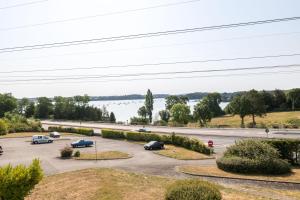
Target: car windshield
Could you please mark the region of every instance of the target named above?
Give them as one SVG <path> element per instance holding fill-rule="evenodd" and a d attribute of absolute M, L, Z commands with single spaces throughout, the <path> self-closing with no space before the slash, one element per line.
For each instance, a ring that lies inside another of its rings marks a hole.
<path fill-rule="evenodd" d="M 152 141 L 148 143 L 148 145 L 152 145 L 156 143 L 156 141 Z"/>

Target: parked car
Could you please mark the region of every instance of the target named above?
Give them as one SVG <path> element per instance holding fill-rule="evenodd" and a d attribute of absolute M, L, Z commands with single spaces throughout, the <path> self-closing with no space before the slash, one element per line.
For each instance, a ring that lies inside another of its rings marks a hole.
<path fill-rule="evenodd" d="M 150 141 L 150 142 L 144 145 L 144 149 L 147 150 L 153 150 L 164 149 L 164 143 L 162 142 L 154 141 Z"/>
<path fill-rule="evenodd" d="M 32 137 L 32 143 L 35 144 L 51 143 L 53 142 L 53 140 L 47 136 L 41 135 L 35 135 L 33 136 Z"/>
<path fill-rule="evenodd" d="M 74 148 L 79 147 L 89 147 L 93 145 L 93 141 L 85 140 L 79 140 L 77 141 L 76 141 L 72 143 L 71 142 L 71 146 Z"/>
<path fill-rule="evenodd" d="M 60 136 L 60 133 L 56 132 L 51 132 L 49 135 L 50 137 L 55 138 L 60 138 L 61 134 Z"/>
<path fill-rule="evenodd" d="M 3 150 L 1 145 L 0 147 L 0 155 L 4 154 L 3 153 Z"/>

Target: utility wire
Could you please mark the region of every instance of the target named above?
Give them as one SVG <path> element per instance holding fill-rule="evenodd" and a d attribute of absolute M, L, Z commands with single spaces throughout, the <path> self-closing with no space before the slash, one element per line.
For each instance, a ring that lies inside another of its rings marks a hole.
<path fill-rule="evenodd" d="M 63 68 L 42 69 L 25 70 L 5 71 L 0 71 L 0 74 L 6 74 L 23 73 L 44 72 L 68 71 L 81 70 L 103 69 L 114 68 L 127 68 L 132 67 L 153 66 L 167 65 L 186 64 L 198 63 L 217 62 L 227 61 L 246 60 L 259 59 L 274 58 L 287 57 L 300 56 L 300 53 L 292 53 L 290 54 L 269 55 L 263 56 L 242 57 L 228 58 L 211 59 L 201 60 L 182 61 L 168 62 L 148 63 L 141 64 L 137 64 L 119 65 L 102 66 L 92 67 L 83 67 Z M 27 77 L 25 76 L 14 76 L 17 77 Z M 12 76 L 5 76 L 8 77 L 14 77 Z"/>
<path fill-rule="evenodd" d="M 50 1 L 48 0 L 41 0 L 39 1 L 33 1 L 25 3 L 18 4 L 2 7 L 0 7 L 0 10 L 11 9 L 11 8 L 22 7 L 30 5 L 32 5 L 40 3 Z"/>
<path fill-rule="evenodd" d="M 292 17 L 290 18 L 284 18 L 267 20 L 257 21 L 246 22 L 231 24 L 220 25 L 214 26 L 199 27 L 195 28 L 181 29 L 165 31 L 145 33 L 128 35 L 124 35 L 111 37 L 97 38 L 93 39 L 79 40 L 62 42 L 50 43 L 31 45 L 25 46 L 9 47 L 0 49 L 0 53 L 5 53 L 23 51 L 42 49 L 54 48 L 61 47 L 71 46 L 87 44 L 104 42 L 108 42 L 124 40 L 128 40 L 142 38 L 156 37 L 161 36 L 179 34 L 189 33 L 194 32 L 214 30 L 233 28 L 240 27 L 257 25 L 274 23 L 292 21 L 299 20 L 300 17 Z"/>
<path fill-rule="evenodd" d="M 221 68 L 217 69 L 201 70 L 180 71 L 166 72 L 158 72 L 142 73 L 122 74 L 111 74 L 90 76 L 80 77 L 72 77 L 56 78 L 52 78 L 32 79 L 26 79 L 6 80 L 0 80 L 1 83 L 10 82 L 27 82 L 46 81 L 67 80 L 97 79 L 104 78 L 109 78 L 130 77 L 150 76 L 159 75 L 166 75 L 181 74 L 202 73 L 216 72 L 235 71 L 257 70 L 266 69 L 289 68 L 296 68 L 300 67 L 300 64 L 292 64 L 290 65 L 285 65 L 265 66 L 253 67 L 233 68 Z"/>
<path fill-rule="evenodd" d="M 107 16 L 123 14 L 134 12 L 136 12 L 153 9 L 165 7 L 169 7 L 179 5 L 192 3 L 202 1 L 200 0 L 188 0 L 190 1 L 185 1 L 170 3 L 154 5 L 154 6 L 145 7 L 120 11 L 111 12 L 93 15 L 86 16 L 80 17 L 71 18 L 59 20 L 55 20 L 42 23 L 31 24 L 19 26 L 4 28 L 0 28 L 0 31 L 7 31 L 12 30 L 29 28 L 34 27 L 49 25 L 53 24 L 69 22 L 74 21 L 85 20 L 90 19 Z"/>

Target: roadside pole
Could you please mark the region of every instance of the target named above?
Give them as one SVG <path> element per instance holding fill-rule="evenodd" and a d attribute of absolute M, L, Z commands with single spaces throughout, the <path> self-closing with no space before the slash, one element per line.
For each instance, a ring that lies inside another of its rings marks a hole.
<path fill-rule="evenodd" d="M 95 150 L 96 162 L 97 160 L 97 144 L 95 140 Z"/>

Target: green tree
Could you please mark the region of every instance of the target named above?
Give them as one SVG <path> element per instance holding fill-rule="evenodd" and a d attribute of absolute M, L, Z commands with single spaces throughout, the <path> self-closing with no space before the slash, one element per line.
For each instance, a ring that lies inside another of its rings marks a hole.
<path fill-rule="evenodd" d="M 180 124 L 187 124 L 189 120 L 190 116 L 189 117 L 190 112 L 190 108 L 186 104 L 178 103 L 174 105 L 173 105 L 170 111 L 171 117 L 172 117 L 172 121 L 176 122 Z"/>
<path fill-rule="evenodd" d="M 37 101 L 37 103 L 35 111 L 35 117 L 43 119 L 49 118 L 50 116 L 53 112 L 53 105 L 51 99 L 50 99 L 46 97 L 39 97 Z"/>
<path fill-rule="evenodd" d="M 287 101 L 285 92 L 281 90 L 277 89 L 273 91 L 274 99 L 274 109 L 276 109 L 278 111 L 283 111 L 287 109 Z"/>
<path fill-rule="evenodd" d="M 290 89 L 292 90 L 288 91 L 287 96 L 287 100 L 291 102 L 291 108 L 294 112 L 297 103 L 300 103 L 300 88 L 293 88 L 295 89 Z"/>
<path fill-rule="evenodd" d="M 256 125 L 255 118 L 255 116 L 262 116 L 266 114 L 266 108 L 264 100 L 261 94 L 255 90 L 251 90 L 245 94 L 245 98 L 249 101 L 250 106 L 249 109 L 249 113 L 252 117 L 252 122 L 254 127 Z"/>
<path fill-rule="evenodd" d="M 147 111 L 145 106 L 143 106 L 139 108 L 138 113 L 139 116 L 145 119 L 147 118 Z"/>
<path fill-rule="evenodd" d="M 207 101 L 200 101 L 202 102 L 198 102 L 194 107 L 194 111 L 193 115 L 195 119 L 199 120 L 199 122 L 201 126 L 205 126 L 207 123 L 207 122 L 211 121 L 213 115 L 210 109 Z"/>
<path fill-rule="evenodd" d="M 111 123 L 115 123 L 116 122 L 116 118 L 113 112 L 111 112 L 110 115 L 110 121 Z"/>
<path fill-rule="evenodd" d="M 30 103 L 29 99 L 25 98 L 22 98 L 22 99 L 18 101 L 18 113 L 22 115 L 25 115 L 25 112 Z"/>
<path fill-rule="evenodd" d="M 210 93 L 205 97 L 201 100 L 204 101 L 205 101 L 205 103 L 209 108 L 210 112 L 212 113 L 212 117 L 215 117 L 220 116 L 224 114 L 220 106 L 219 105 L 221 102 L 221 96 L 220 94 L 215 92 L 216 93 Z"/>
<path fill-rule="evenodd" d="M 168 110 L 163 110 L 159 111 L 159 113 L 161 120 L 166 121 L 164 122 L 168 122 L 170 118 L 170 114 Z"/>
<path fill-rule="evenodd" d="M 14 111 L 17 107 L 17 99 L 10 94 L 8 93 L 4 93 L 6 94 L 0 94 L 0 118 L 4 117 L 4 115 L 6 112 L 10 112 Z"/>
<path fill-rule="evenodd" d="M 268 92 L 264 90 L 259 93 L 261 94 L 263 98 L 265 103 L 266 109 L 268 112 L 272 111 L 274 108 L 274 97 L 271 92 Z"/>
<path fill-rule="evenodd" d="M 166 102 L 166 109 L 170 111 L 173 106 L 174 105 L 179 103 L 182 104 L 187 104 L 187 103 L 189 100 L 187 96 L 178 96 L 172 95 L 170 96 L 169 96 L 165 98 Z"/>
<path fill-rule="evenodd" d="M 245 95 L 236 95 L 228 105 L 228 108 L 231 114 L 235 115 L 239 115 L 241 119 L 241 127 L 245 127 L 244 122 L 244 117 L 250 114 L 251 103 L 250 102 Z"/>
<path fill-rule="evenodd" d="M 154 102 L 152 92 L 151 93 L 150 89 L 148 89 L 147 92 L 145 99 L 145 106 L 147 114 L 149 117 L 149 121 L 151 124 L 152 120 L 152 116 L 153 106 Z"/>

